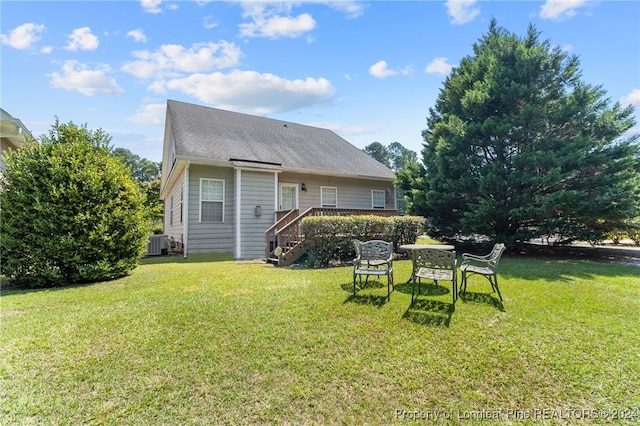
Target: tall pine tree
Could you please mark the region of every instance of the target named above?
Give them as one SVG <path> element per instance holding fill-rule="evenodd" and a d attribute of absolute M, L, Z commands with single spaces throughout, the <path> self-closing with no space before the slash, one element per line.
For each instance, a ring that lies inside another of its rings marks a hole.
<path fill-rule="evenodd" d="M 578 239 L 599 239 L 611 225 L 637 216 L 640 208 L 639 147 L 637 134 L 623 140 L 622 135 L 635 124 L 632 107 L 622 108 L 619 103 L 611 104 L 603 88 L 582 83 L 578 57 L 570 55 L 546 41 L 539 41 L 540 33 L 530 24 L 526 37 L 520 38 L 501 27 L 493 19 L 487 33 L 473 46 L 474 56 L 465 57 L 446 80 L 434 107 L 429 109 L 428 128 L 424 130 L 423 169 L 404 176 L 403 185 L 412 188 L 409 197 L 410 212 L 427 217 L 431 235 L 443 238 L 481 234 L 512 245 L 542 235 L 558 235 L 567 241 Z"/>

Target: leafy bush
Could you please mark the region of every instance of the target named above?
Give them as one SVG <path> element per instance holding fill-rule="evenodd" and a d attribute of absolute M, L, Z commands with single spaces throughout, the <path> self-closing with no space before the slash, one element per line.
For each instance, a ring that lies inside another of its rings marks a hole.
<path fill-rule="evenodd" d="M 364 241 L 375 239 L 379 239 L 393 242 L 396 249 L 401 244 L 414 243 L 424 227 L 424 218 L 415 216 L 384 217 L 368 215 L 359 216 L 319 216 L 307 217 L 302 220 L 301 227 L 302 232 L 305 236 L 305 241 L 309 245 L 308 260 L 313 266 L 319 267 L 326 266 L 332 261 L 351 259 L 355 256 L 352 240 L 357 239 Z"/>
<path fill-rule="evenodd" d="M 61 125 L 57 120 L 48 137 L 43 136 L 40 144 L 30 141 L 22 148 L 5 156 L 7 166 L 0 194 L 2 220 L 0 224 L 0 242 L 2 253 L 0 272 L 20 285 L 32 287 L 58 286 L 81 282 L 109 279 L 124 275 L 136 266 L 143 252 L 149 225 L 143 210 L 144 196 L 123 162 L 112 155 L 108 148 L 109 137 L 100 130 L 91 131 L 73 124 Z"/>

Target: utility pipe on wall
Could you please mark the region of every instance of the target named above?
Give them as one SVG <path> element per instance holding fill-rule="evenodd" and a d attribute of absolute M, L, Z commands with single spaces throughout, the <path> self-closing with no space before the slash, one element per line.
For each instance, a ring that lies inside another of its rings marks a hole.
<path fill-rule="evenodd" d="M 183 202 L 183 220 L 184 224 L 183 233 L 183 258 L 187 259 L 188 243 L 188 239 L 189 211 L 188 207 L 190 198 L 189 195 L 190 164 L 190 161 L 188 160 L 185 167 L 184 182 L 183 181 L 184 189 L 184 198 L 187 202 Z"/>

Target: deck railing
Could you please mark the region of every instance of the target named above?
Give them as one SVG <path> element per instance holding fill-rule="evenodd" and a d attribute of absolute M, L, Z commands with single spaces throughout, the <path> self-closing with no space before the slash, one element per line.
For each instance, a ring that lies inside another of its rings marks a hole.
<path fill-rule="evenodd" d="M 320 207 L 312 207 L 301 213 L 296 209 L 289 212 L 273 225 L 265 232 L 265 255 L 266 259 L 271 259 L 280 266 L 286 266 L 291 264 L 306 252 L 304 241 L 304 237 L 301 232 L 301 221 L 304 217 L 311 216 L 337 216 L 370 215 L 389 217 L 397 215 L 397 210 L 375 209 L 351 209 Z"/>

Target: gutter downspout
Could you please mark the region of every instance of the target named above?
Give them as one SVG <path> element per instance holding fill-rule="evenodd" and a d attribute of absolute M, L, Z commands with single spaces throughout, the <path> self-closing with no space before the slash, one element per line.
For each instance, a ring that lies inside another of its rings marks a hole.
<path fill-rule="evenodd" d="M 185 167 L 184 182 L 183 182 L 185 198 L 186 202 L 183 201 L 183 216 L 184 220 L 183 239 L 183 258 L 186 259 L 188 250 L 188 240 L 189 210 L 189 199 L 190 201 L 189 192 L 190 166 L 191 162 L 188 160 Z"/>
<path fill-rule="evenodd" d="M 241 184 L 242 186 L 241 177 L 242 172 L 240 168 L 236 168 L 236 224 L 235 235 L 236 244 L 235 257 L 237 259 L 241 259 L 242 252 L 241 251 L 241 217 L 242 197 Z"/>
<path fill-rule="evenodd" d="M 275 224 L 277 221 L 277 212 L 279 209 L 279 202 L 278 195 L 279 187 L 278 189 L 279 182 L 278 177 L 278 173 L 274 173 L 274 206 L 273 223 Z M 298 199 L 298 194 L 296 194 L 296 199 Z"/>

